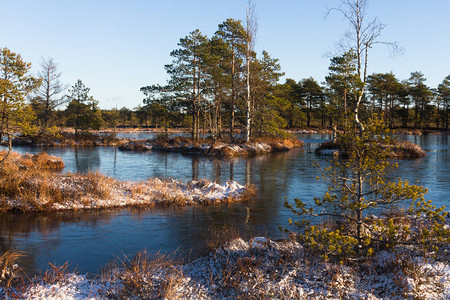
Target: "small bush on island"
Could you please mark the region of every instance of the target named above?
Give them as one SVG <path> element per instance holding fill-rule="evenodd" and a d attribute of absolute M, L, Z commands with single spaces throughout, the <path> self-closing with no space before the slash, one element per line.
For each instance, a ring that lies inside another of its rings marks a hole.
<path fill-rule="evenodd" d="M 337 142 L 341 145 L 346 154 L 346 159 L 332 161 L 330 167 L 322 169 L 322 178 L 328 187 L 324 196 L 314 198 L 314 205 L 309 206 L 299 199 L 295 199 L 295 203 L 285 203 L 286 207 L 299 217 L 297 221 L 288 220 L 297 230 L 296 236 L 301 243 L 316 253 L 320 253 L 324 259 L 336 259 L 342 262 L 350 259 L 367 257 L 373 255 L 375 251 L 394 248 L 399 245 L 407 245 L 422 253 L 436 255 L 440 247 L 447 246 L 450 241 L 450 231 L 445 219 L 448 213 L 444 211 L 445 207 L 437 208 L 423 198 L 427 188 L 412 184 L 405 180 L 398 179 L 394 181 L 390 180 L 393 171 L 398 165 L 387 160 L 393 144 L 394 144 L 381 119 L 371 119 L 363 126 L 364 130 L 358 133 L 348 131 L 338 136 Z M 411 202 L 409 208 L 400 209 L 407 201 Z"/>

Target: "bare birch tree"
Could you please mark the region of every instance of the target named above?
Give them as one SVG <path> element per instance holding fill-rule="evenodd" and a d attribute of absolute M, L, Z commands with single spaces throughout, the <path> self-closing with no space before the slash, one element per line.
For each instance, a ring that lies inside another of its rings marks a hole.
<path fill-rule="evenodd" d="M 251 1 L 249 1 L 246 8 L 246 51 L 245 55 L 246 73 L 246 88 L 247 92 L 246 99 L 246 104 L 247 108 L 246 115 L 246 124 L 245 137 L 246 141 L 249 141 L 251 132 L 251 128 L 252 114 L 251 116 L 252 108 L 251 90 L 250 81 L 250 68 L 254 54 L 254 47 L 256 39 L 257 28 L 258 26 L 255 11 L 255 4 Z"/>
<path fill-rule="evenodd" d="M 341 7 L 329 9 L 328 14 L 333 11 L 341 13 L 350 24 L 350 29 L 345 33 L 344 38 L 341 42 L 341 46 L 347 51 L 350 49 L 356 50 L 357 62 L 357 73 L 360 79 L 360 87 L 355 95 L 356 99 L 355 114 L 355 120 L 360 132 L 364 131 L 364 128 L 359 118 L 359 108 L 364 95 L 367 79 L 368 54 L 370 49 L 377 44 L 382 44 L 386 45 L 395 53 L 400 53 L 401 49 L 397 42 L 390 42 L 380 41 L 379 38 L 386 25 L 380 22 L 377 17 L 371 20 L 367 20 L 367 16 L 368 0 L 341 0 Z"/>

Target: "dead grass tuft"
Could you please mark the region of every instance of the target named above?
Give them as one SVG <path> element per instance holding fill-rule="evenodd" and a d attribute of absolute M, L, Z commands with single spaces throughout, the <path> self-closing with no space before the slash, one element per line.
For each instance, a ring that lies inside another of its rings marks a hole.
<path fill-rule="evenodd" d="M 43 283 L 48 284 L 52 284 L 62 282 L 64 282 L 68 274 L 69 274 L 68 269 L 69 265 L 67 261 L 62 265 L 58 266 L 52 265 L 54 264 L 49 263 L 50 268 L 45 271 L 39 278 L 41 279 Z"/>
<path fill-rule="evenodd" d="M 403 297 L 417 299 L 428 299 L 431 294 L 437 295 L 441 295 L 443 291 L 443 283 L 440 279 L 444 273 L 443 270 L 434 268 L 427 264 L 426 260 L 414 259 L 411 255 L 404 253 L 397 253 L 395 258 L 389 261 L 387 265 L 391 266 L 394 282 L 399 288 Z"/>
<path fill-rule="evenodd" d="M 175 299 L 177 295 L 177 288 L 182 282 L 184 277 L 180 268 L 177 267 L 177 263 L 167 256 L 159 254 L 152 256 L 145 251 L 139 252 L 131 261 L 127 256 L 118 267 L 122 270 L 118 276 L 123 284 L 122 288 L 118 293 L 120 298 L 137 297 L 144 299 Z"/>
<path fill-rule="evenodd" d="M 64 175 L 55 173 L 60 166 L 58 160 L 46 154 L 32 155 L 20 155 L 14 152 L 0 169 L 0 211 L 39 211 L 113 207 L 134 206 L 145 205 L 149 206 L 156 205 L 181 206 L 197 204 L 212 204 L 216 203 L 247 200 L 256 194 L 256 189 L 252 186 L 245 188 L 234 185 L 224 187 L 217 186 L 212 182 L 205 180 L 185 183 L 170 179 L 166 180 L 152 179 L 138 183 L 130 182 L 122 182 L 97 172 L 91 172 L 87 174 L 74 174 L 68 173 Z"/>
<path fill-rule="evenodd" d="M 244 192 L 239 198 L 240 201 L 247 201 L 256 197 L 257 193 L 257 189 L 255 185 L 251 184 L 245 187 L 245 191 Z"/>
<path fill-rule="evenodd" d="M 394 140 L 392 145 L 383 145 L 380 147 L 389 148 L 388 156 L 398 158 L 418 158 L 426 156 L 426 152 L 418 145 L 407 141 L 398 141 Z M 321 144 L 315 151 L 316 154 L 320 154 L 324 150 L 339 150 L 342 156 L 347 156 L 347 153 L 345 152 L 346 146 L 341 143 L 337 142 L 328 141 Z"/>
<path fill-rule="evenodd" d="M 230 242 L 240 237 L 239 231 L 234 225 L 230 224 L 225 224 L 221 226 L 210 226 L 206 238 L 207 240 L 206 245 L 210 251 L 214 251 L 220 247 L 220 246 L 225 245 Z"/>
<path fill-rule="evenodd" d="M 23 251 L 15 250 L 8 250 L 0 256 L 0 284 L 7 288 L 10 288 L 12 284 L 20 278 L 21 269 L 18 264 L 20 260 L 24 255 Z"/>
<path fill-rule="evenodd" d="M 93 172 L 89 172 L 84 178 L 86 178 L 86 193 L 95 197 L 102 199 L 107 199 L 111 197 L 112 191 L 112 187 L 116 181 L 116 180 L 110 177 L 104 175 L 97 171 Z"/>
<path fill-rule="evenodd" d="M 64 163 L 60 157 L 57 157 L 49 155 L 45 152 L 42 152 L 31 157 L 34 163 L 38 168 L 48 170 L 55 171 L 59 171 L 63 170 L 65 166 Z"/>

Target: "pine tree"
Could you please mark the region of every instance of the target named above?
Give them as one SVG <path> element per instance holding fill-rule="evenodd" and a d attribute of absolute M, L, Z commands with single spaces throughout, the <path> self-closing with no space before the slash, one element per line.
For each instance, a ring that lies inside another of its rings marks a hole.
<path fill-rule="evenodd" d="M 355 51 L 351 50 L 340 56 L 332 57 L 329 69 L 330 73 L 325 79 L 332 94 L 331 94 L 336 104 L 336 110 L 342 113 L 337 114 L 338 120 L 337 120 L 343 128 L 347 128 L 349 123 L 350 117 L 349 111 L 354 111 L 356 108 L 358 94 L 358 90 L 361 85 L 360 79 L 357 73 L 356 62 L 357 57 Z"/>
<path fill-rule="evenodd" d="M 442 114 L 442 122 L 443 126 L 447 131 L 449 127 L 450 102 L 450 75 L 446 76 L 443 81 L 438 87 L 438 90 L 439 96 L 442 100 L 443 107 Z"/>
<path fill-rule="evenodd" d="M 181 48 L 172 51 L 170 55 L 174 58 L 173 63 L 165 66 L 170 77 L 169 84 L 177 93 L 177 98 L 184 100 L 191 112 L 192 120 L 192 138 L 198 139 L 199 135 L 200 104 L 206 76 L 202 63 L 204 56 L 207 42 L 207 38 L 197 29 L 184 38 L 181 38 L 178 44 Z"/>
<path fill-rule="evenodd" d="M 228 19 L 226 21 L 219 25 L 218 30 L 215 35 L 221 38 L 228 47 L 228 53 L 224 69 L 225 73 L 229 78 L 231 92 L 228 102 L 230 106 L 229 130 L 230 138 L 233 139 L 233 133 L 235 122 L 235 109 L 238 96 L 238 87 L 240 79 L 243 75 L 242 63 L 245 52 L 245 44 L 246 32 L 240 20 Z"/>
<path fill-rule="evenodd" d="M 79 78 L 76 83 L 68 90 L 69 94 L 67 96 L 70 101 L 66 109 L 66 113 L 68 117 L 68 122 L 74 127 L 75 131 L 75 136 L 79 136 L 78 135 L 79 130 L 86 130 L 91 128 L 98 130 L 103 123 L 101 116 L 101 112 L 98 108 L 98 103 L 93 97 L 88 95 L 90 89 L 84 85 L 84 84 Z"/>
<path fill-rule="evenodd" d="M 32 126 L 32 113 L 28 108 L 25 101 L 26 96 L 41 84 L 40 80 L 35 78 L 29 74 L 31 64 L 24 61 L 20 55 L 13 52 L 7 48 L 1 48 L 0 51 L 0 142 L 5 137 L 7 138 L 10 152 L 12 147 L 11 140 L 13 132 L 17 130 L 29 130 Z M 6 159 L 7 155 L 2 159 L 2 163 Z"/>
<path fill-rule="evenodd" d="M 392 173 L 398 165 L 386 159 L 390 149 L 391 137 L 381 118 L 368 119 L 363 125 L 365 130 L 360 133 L 348 130 L 338 137 L 347 158 L 332 160 L 331 166 L 322 170 L 322 177 L 328 188 L 324 196 L 314 198 L 314 206 L 297 199 L 293 205 L 286 202 L 286 206 L 301 219 L 289 222 L 298 229 L 297 237 L 314 251 L 319 251 L 325 258 L 334 257 L 344 258 L 350 256 L 361 257 L 372 254 L 374 250 L 402 244 L 409 244 L 425 250 L 435 251 L 438 247 L 450 242 L 450 231 L 445 225 L 446 216 L 445 207 L 437 208 L 431 205 L 431 201 L 424 201 L 425 187 L 410 184 L 407 180 L 392 180 Z M 408 202 L 412 203 L 407 210 L 402 210 L 394 217 L 385 215 Z M 323 223 L 327 218 L 333 222 Z"/>

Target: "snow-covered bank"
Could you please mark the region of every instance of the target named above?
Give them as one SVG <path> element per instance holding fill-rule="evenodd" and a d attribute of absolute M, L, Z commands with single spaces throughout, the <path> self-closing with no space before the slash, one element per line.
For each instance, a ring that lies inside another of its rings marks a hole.
<path fill-rule="evenodd" d="M 266 238 L 258 237 L 247 241 L 236 239 L 208 255 L 185 264 L 177 264 L 159 259 L 152 261 L 147 256 L 140 256 L 129 264 L 109 271 L 101 276 L 90 280 L 86 275 L 66 274 L 54 282 L 49 283 L 38 279 L 27 287 L 20 296 L 26 299 L 80 299 L 128 298 L 213 299 L 234 299 L 238 298 L 275 299 L 450 299 L 450 266 L 443 262 L 428 262 L 407 252 L 380 252 L 374 257 L 352 264 L 342 265 L 324 262 L 305 250 L 301 245 L 294 241 L 272 241 Z"/>
<path fill-rule="evenodd" d="M 2 210 L 39 211 L 51 211 L 106 208 L 132 206 L 173 205 L 179 205 L 214 204 L 218 203 L 240 201 L 248 199 L 256 194 L 256 190 L 251 186 L 244 186 L 234 181 L 229 181 L 222 185 L 206 180 L 183 182 L 171 179 L 166 180 L 154 179 L 138 182 L 119 181 L 97 173 L 92 173 L 87 175 L 79 174 L 59 175 L 52 178 L 50 182 L 51 190 L 59 194 L 55 200 L 55 194 L 37 196 L 31 201 L 24 201 L 20 199 L 2 199 L 1 204 Z"/>

